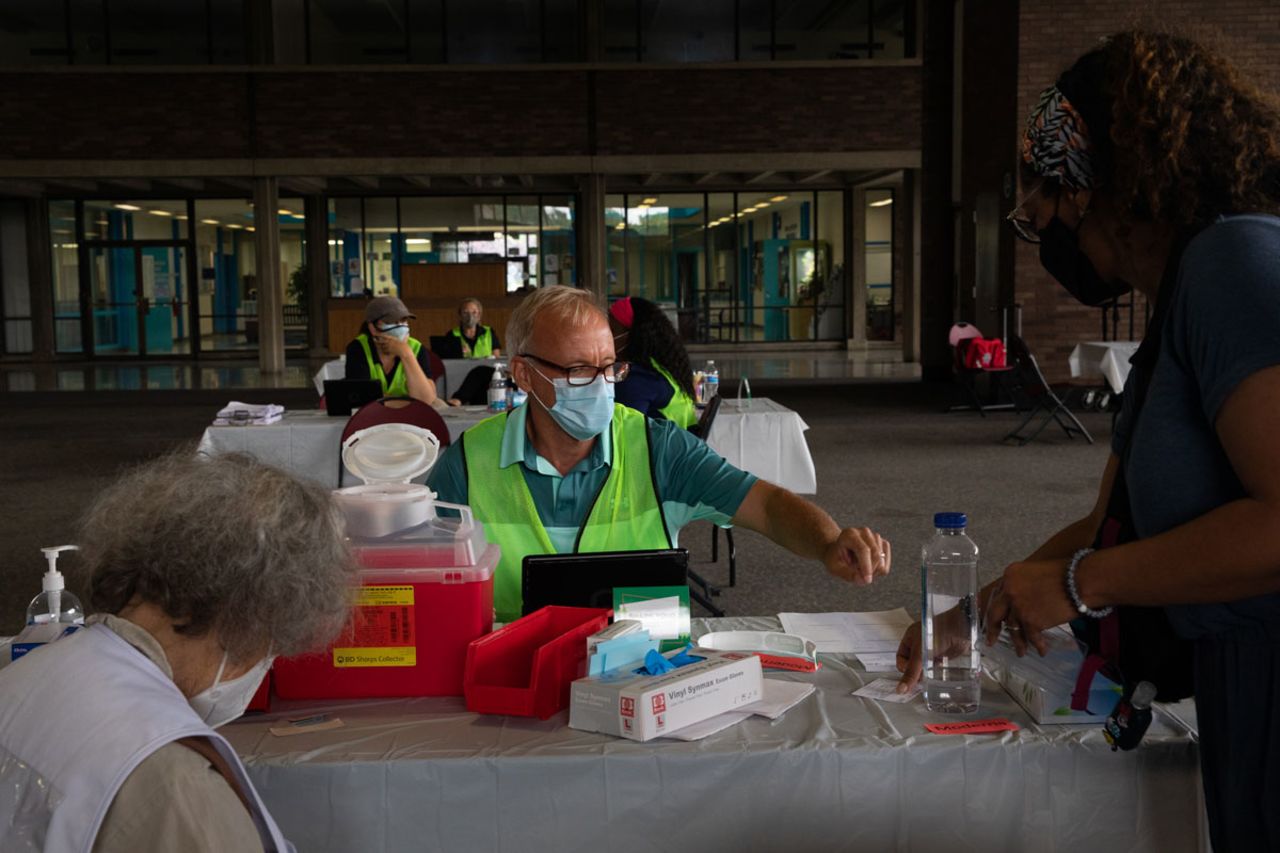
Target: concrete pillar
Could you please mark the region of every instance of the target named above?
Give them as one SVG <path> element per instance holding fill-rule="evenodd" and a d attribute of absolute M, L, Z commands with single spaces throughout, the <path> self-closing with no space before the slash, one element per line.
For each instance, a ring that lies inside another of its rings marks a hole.
<path fill-rule="evenodd" d="M 925 380 L 950 378 L 952 353 L 948 341 L 948 330 L 953 322 L 956 286 L 956 213 L 953 204 L 953 130 L 954 58 L 956 49 L 955 4 L 951 2 L 924 3 L 923 26 L 923 103 L 922 166 L 917 176 L 920 186 L 916 207 L 920 221 L 919 247 L 928 247 L 918 255 L 921 297 L 914 307 L 920 318 L 920 335 L 915 339 Z"/>
<path fill-rule="evenodd" d="M 31 199 L 26 202 L 25 215 L 29 296 L 32 321 L 32 361 L 53 361 L 56 355 L 56 343 L 54 317 L 54 293 L 49 222 L 49 205 L 46 199 Z"/>
<path fill-rule="evenodd" d="M 910 205 L 910 225 L 901 236 L 903 261 L 902 283 L 903 305 L 903 361 L 911 363 L 921 360 L 921 248 L 922 206 L 922 185 L 918 170 L 911 169 L 904 172 L 901 194 L 903 202 Z"/>
<path fill-rule="evenodd" d="M 603 61 L 602 47 L 603 43 L 603 0 L 585 0 L 585 20 L 582 34 L 583 44 L 583 55 L 586 62 L 595 63 Z"/>
<path fill-rule="evenodd" d="M 607 295 L 607 283 L 605 279 L 607 245 L 604 220 L 605 200 L 605 180 L 603 175 L 593 174 L 583 177 L 582 205 L 578 212 L 580 225 L 579 232 L 581 238 L 580 249 L 581 275 L 580 286 L 590 289 L 603 300 Z"/>
<path fill-rule="evenodd" d="M 314 357 L 326 357 L 329 353 L 327 318 L 327 302 L 330 295 L 327 206 L 325 196 L 311 195 L 304 198 L 304 208 L 306 220 L 306 260 L 308 272 L 308 315 L 310 355 Z"/>
<path fill-rule="evenodd" d="M 275 177 L 256 177 L 254 181 L 254 207 L 258 322 L 259 328 L 259 361 L 261 372 L 270 374 L 283 372 L 285 366 L 283 310 L 283 287 L 280 277 L 280 256 L 278 214 L 279 204 L 278 181 Z"/>
<path fill-rule="evenodd" d="M 847 227 L 852 229 L 851 290 L 848 299 L 851 327 L 847 345 L 849 350 L 865 350 L 867 345 L 866 329 L 867 323 L 866 223 L 866 197 L 865 189 L 858 187 L 850 191 L 851 199 Z"/>

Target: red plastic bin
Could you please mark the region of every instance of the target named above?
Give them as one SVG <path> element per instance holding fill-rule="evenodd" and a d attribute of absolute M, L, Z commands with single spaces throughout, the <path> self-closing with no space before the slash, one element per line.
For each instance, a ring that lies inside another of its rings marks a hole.
<path fill-rule="evenodd" d="M 568 707 L 571 681 L 586 675 L 586 638 L 606 627 L 611 609 L 547 606 L 470 643 L 467 653 L 464 681 L 464 693 L 468 710 L 479 713 L 547 718 Z"/>
<path fill-rule="evenodd" d="M 446 568 L 365 568 L 360 571 L 362 603 L 356 609 L 353 621 L 324 653 L 277 659 L 273 669 L 275 695 L 285 699 L 331 699 L 462 695 L 469 642 L 488 634 L 492 627 L 493 574 L 500 555 L 498 547 L 489 544 L 475 565 Z"/>

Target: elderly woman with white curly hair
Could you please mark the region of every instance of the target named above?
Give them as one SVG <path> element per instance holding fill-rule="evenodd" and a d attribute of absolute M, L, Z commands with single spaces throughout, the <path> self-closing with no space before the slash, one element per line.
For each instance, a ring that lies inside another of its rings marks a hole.
<path fill-rule="evenodd" d="M 327 643 L 347 620 L 352 569 L 340 522 L 327 492 L 241 454 L 204 459 L 185 453 L 166 456 L 123 477 L 96 500 L 83 523 L 81 546 L 90 574 L 92 616 L 83 630 L 33 652 L 0 673 L 0 849 L 78 851 L 192 851 L 291 850 L 253 788 L 236 754 L 213 729 L 241 715 L 276 654 L 292 655 Z"/>

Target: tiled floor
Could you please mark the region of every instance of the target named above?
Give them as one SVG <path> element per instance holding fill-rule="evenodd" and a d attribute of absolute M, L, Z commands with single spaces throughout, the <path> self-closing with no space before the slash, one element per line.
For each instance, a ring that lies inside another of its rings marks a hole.
<path fill-rule="evenodd" d="M 262 374 L 254 360 L 192 361 L 110 362 L 0 365 L 0 391 L 82 391 L 181 390 L 248 388 L 307 388 L 312 384 L 312 377 L 323 361 L 292 360 L 281 375 Z M 920 379 L 920 365 L 902 362 L 899 352 L 891 350 L 848 352 L 841 350 L 762 352 L 740 348 L 732 350 L 697 352 L 690 356 L 695 369 L 701 369 L 708 359 L 714 359 L 727 391 L 736 392 L 736 381 L 743 375 L 754 381 L 802 380 L 828 382 L 907 382 Z"/>

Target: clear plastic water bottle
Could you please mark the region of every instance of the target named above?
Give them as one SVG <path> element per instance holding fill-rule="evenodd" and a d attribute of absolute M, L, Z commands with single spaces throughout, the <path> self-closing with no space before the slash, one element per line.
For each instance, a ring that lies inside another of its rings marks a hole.
<path fill-rule="evenodd" d="M 527 403 L 528 393 L 513 382 L 511 383 L 511 398 L 510 403 L 511 409 Z"/>
<path fill-rule="evenodd" d="M 510 389 L 508 381 L 502 366 L 498 365 L 494 369 L 487 393 L 488 407 L 489 412 L 499 413 L 508 410 L 510 402 Z"/>
<path fill-rule="evenodd" d="M 715 364 L 714 360 L 708 360 L 704 369 L 704 380 L 702 386 L 702 398 L 701 402 L 708 403 L 718 394 L 719 378 L 718 370 Z"/>
<path fill-rule="evenodd" d="M 924 683 L 925 702 L 930 711 L 948 713 L 971 713 L 978 710 L 980 695 L 980 648 L 978 643 L 977 582 L 978 547 L 966 534 L 967 518 L 965 513 L 939 513 L 934 516 L 935 536 L 922 548 L 922 612 Z"/>

